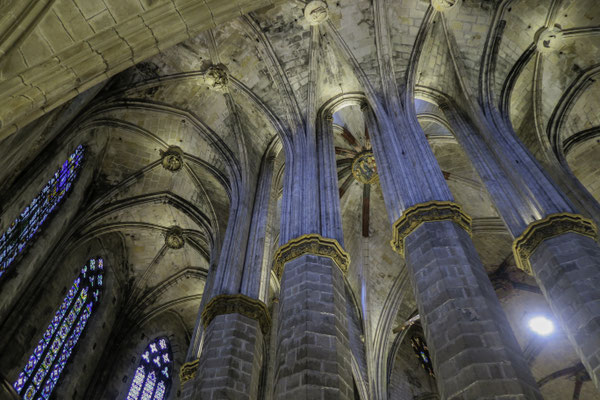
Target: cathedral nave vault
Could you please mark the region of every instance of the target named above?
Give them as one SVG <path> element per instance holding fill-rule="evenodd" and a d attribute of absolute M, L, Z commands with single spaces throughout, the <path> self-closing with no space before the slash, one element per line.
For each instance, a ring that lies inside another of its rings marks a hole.
<path fill-rule="evenodd" d="M 600 13 L 595 0 L 235 0 L 67 0 L 13 1 L 0 1 L 0 237 L 0 356 L 1 398 L 102 399 L 324 399 L 373 400 L 514 398 L 555 400 L 600 398 L 600 256 L 596 224 L 600 222 L 600 89 Z M 82 268 L 101 258 L 104 264 L 102 293 L 79 337 L 74 322 L 64 336 L 74 342 L 46 398 L 40 390 L 29 398 L 15 383 L 21 375 L 28 386 L 37 384 L 27 365 Z M 28 240 L 22 240 L 34 198 L 57 202 Z M 81 144 L 84 159 L 68 187 L 54 174 Z M 554 332 L 545 337 L 532 330 L 529 322 L 540 315 L 554 322 Z M 53 193 L 40 191 L 51 179 Z"/>

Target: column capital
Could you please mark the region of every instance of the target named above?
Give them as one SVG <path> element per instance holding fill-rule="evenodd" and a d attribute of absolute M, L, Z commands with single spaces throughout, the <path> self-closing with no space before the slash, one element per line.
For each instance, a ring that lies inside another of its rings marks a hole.
<path fill-rule="evenodd" d="M 271 322 L 269 312 L 265 304 L 261 301 L 242 294 L 223 294 L 213 297 L 205 307 L 202 313 L 202 319 L 205 329 L 216 316 L 226 314 L 240 314 L 259 322 L 263 334 L 268 333 Z"/>
<path fill-rule="evenodd" d="M 461 206 L 453 202 L 447 201 L 431 201 L 420 203 L 406 209 L 398 220 L 393 225 L 393 238 L 390 242 L 392 248 L 402 256 L 404 256 L 404 239 L 414 231 L 422 224 L 426 222 L 447 221 L 451 221 L 455 223 L 466 231 L 471 235 L 471 217 L 464 213 Z"/>
<path fill-rule="evenodd" d="M 185 363 L 181 366 L 179 374 L 180 380 L 180 384 L 182 385 L 186 382 L 193 379 L 196 375 L 198 368 L 199 363 L 199 359 L 194 360 Z"/>
<path fill-rule="evenodd" d="M 519 237 L 514 240 L 512 247 L 515 260 L 518 268 L 531 275 L 533 274 L 529 258 L 544 240 L 570 232 L 590 237 L 595 240 L 598 240 L 598 232 L 597 227 L 593 221 L 577 214 L 567 213 L 557 213 L 549 215 L 543 219 L 532 222 Z"/>
<path fill-rule="evenodd" d="M 279 280 L 281 279 L 285 264 L 290 261 L 306 254 L 310 254 L 331 258 L 344 274 L 347 270 L 350 263 L 350 256 L 342 247 L 337 240 L 323 237 L 318 234 L 307 234 L 291 240 L 279 248 L 274 255 L 274 271 Z"/>

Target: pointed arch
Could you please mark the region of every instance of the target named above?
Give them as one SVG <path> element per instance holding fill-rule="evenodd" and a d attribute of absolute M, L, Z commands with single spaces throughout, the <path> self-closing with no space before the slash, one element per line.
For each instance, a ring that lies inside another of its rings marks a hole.
<path fill-rule="evenodd" d="M 172 382 L 173 359 L 170 342 L 167 337 L 158 337 L 149 343 L 140 357 L 140 361 L 134 375 L 126 400 L 164 400 L 168 395 Z"/>
<path fill-rule="evenodd" d="M 61 202 L 72 186 L 82 165 L 84 153 L 84 147 L 80 144 L 71 155 L 64 162 L 38 194 L 11 224 L 0 238 L 0 277 L 4 274 L 12 263 L 28 246 L 40 228 Z"/>
<path fill-rule="evenodd" d="M 13 386 L 24 400 L 44 400 L 49 398 L 59 379 L 82 333 L 100 298 L 103 285 L 104 268 L 102 258 L 92 258 L 83 267 L 79 275 L 75 280 L 56 313 L 34 350 L 23 370 L 19 375 Z"/>

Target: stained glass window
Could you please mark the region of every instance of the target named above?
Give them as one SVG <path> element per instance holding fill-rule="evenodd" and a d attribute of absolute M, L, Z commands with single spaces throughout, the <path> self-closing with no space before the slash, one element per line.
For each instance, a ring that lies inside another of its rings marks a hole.
<path fill-rule="evenodd" d="M 417 358 L 419 358 L 421 365 L 431 376 L 435 376 L 432 363 L 427 346 L 422 338 L 418 337 L 419 336 L 415 336 L 411 338 L 411 344 Z"/>
<path fill-rule="evenodd" d="M 80 144 L 75 150 L 55 173 L 52 177 L 40 192 L 12 223 L 0 238 L 0 277 L 3 275 L 11 264 L 16 258 L 26 247 L 48 217 L 62 200 L 70 189 L 82 164 L 84 149 Z"/>
<path fill-rule="evenodd" d="M 66 295 L 38 344 L 35 348 L 26 365 L 13 386 L 24 400 L 40 400 L 49 398 L 65 366 L 99 299 L 103 283 L 104 266 L 101 257 L 88 260 Z"/>
<path fill-rule="evenodd" d="M 171 385 L 172 361 L 172 355 L 169 340 L 165 337 L 160 337 L 150 342 L 142 354 L 139 365 L 135 372 L 126 400 L 162 400 L 166 398 Z"/>

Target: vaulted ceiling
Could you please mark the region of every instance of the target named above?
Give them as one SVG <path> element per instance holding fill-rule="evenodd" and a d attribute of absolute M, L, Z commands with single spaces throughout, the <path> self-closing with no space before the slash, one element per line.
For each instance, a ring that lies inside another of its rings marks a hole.
<path fill-rule="evenodd" d="M 117 232 L 127 247 L 126 270 L 119 272 L 130 285 L 136 304 L 135 323 L 142 325 L 164 312 L 176 312 L 191 335 L 209 267 L 216 265 L 232 206 L 242 191 L 255 184 L 262 157 L 271 143 L 293 133 L 299 119 L 303 124 L 323 104 L 339 94 L 369 92 L 381 98 L 391 89 L 416 93 L 415 110 L 455 199 L 473 218 L 473 239 L 485 266 L 492 277 L 523 348 L 530 340 L 524 320 L 533 312 L 551 313 L 533 281 L 517 270 L 511 257 L 511 239 L 470 161 L 455 140 L 440 108 L 422 99 L 421 92 L 438 91 L 462 104 L 467 98 L 496 109 L 511 122 L 518 136 L 541 161 L 554 156 L 564 161 L 593 194 L 600 200 L 600 169 L 597 140 L 600 135 L 600 91 L 595 77 L 600 69 L 600 10 L 594 0 L 464 0 L 444 13 L 435 11 L 427 0 L 328 0 L 329 19 L 317 28 L 304 19 L 305 1 L 289 0 L 241 16 L 167 48 L 86 91 L 0 142 L 0 181 L 3 187 L 17 187 L 22 170 L 34 164 L 44 152 L 80 137 L 98 146 L 98 161 L 93 165 L 94 179 L 78 214 L 76 238 L 89 238 Z M 334 121 L 345 244 L 354 259 L 348 278 L 357 298 L 366 293 L 365 320 L 371 336 L 389 320 L 396 328 L 412 315 L 415 308 L 413 296 L 397 296 L 404 261 L 388 245 L 391 234 L 381 190 L 376 182 L 367 189 L 347 172 L 354 155 L 370 146 L 358 106 L 338 111 Z M 3 80 L 65 48 L 64 42 L 102 31 L 161 2 L 134 0 L 105 1 L 105 7 L 89 9 L 90 2 L 77 2 L 81 13 L 71 15 L 65 0 L 56 0 L 37 27 L 3 61 Z M 557 373 L 577 364 L 577 357 L 560 331 L 531 363 L 537 380 L 558 373 L 541 387 L 546 399 L 572 399 L 576 380 L 586 381 L 580 372 Z M 174 172 L 162 166 L 166 152 L 179 151 L 183 166 Z M 185 244 L 175 249 L 166 241 L 174 226 Z M 580 399 L 597 398 L 591 383 L 582 385 Z M 57 21 L 62 21 L 71 39 L 53 34 Z M 28 49 L 45 42 L 35 60 Z M 276 217 L 272 229 L 276 238 L 278 229 Z"/>

